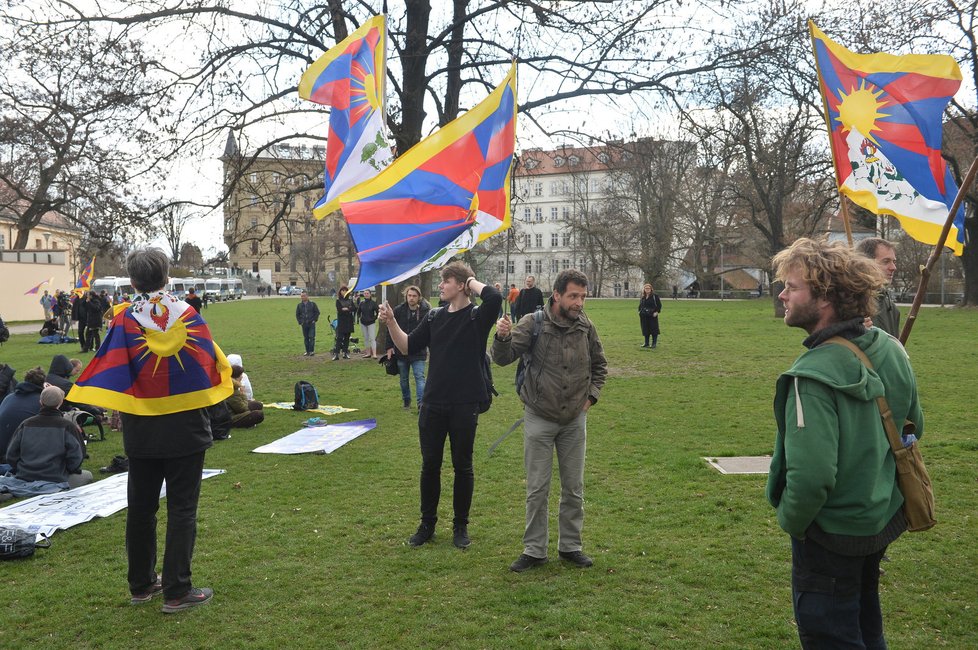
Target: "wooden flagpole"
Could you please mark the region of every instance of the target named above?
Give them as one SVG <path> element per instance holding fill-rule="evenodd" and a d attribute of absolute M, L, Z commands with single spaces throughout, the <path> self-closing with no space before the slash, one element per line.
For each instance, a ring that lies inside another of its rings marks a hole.
<path fill-rule="evenodd" d="M 839 191 L 840 201 L 840 209 L 843 219 L 844 227 L 847 240 L 849 247 L 853 248 L 853 239 L 850 218 L 848 210 L 846 196 L 841 192 L 841 186 Z"/>
<path fill-rule="evenodd" d="M 939 238 L 925 266 L 921 268 L 921 279 L 909 314 L 899 337 L 900 341 L 905 345 L 908 339 L 927 289 L 931 273 L 941 255 L 955 217 L 967 191 L 974 181 L 978 168 L 978 158 L 976 158 L 971 165 L 953 203 Z"/>

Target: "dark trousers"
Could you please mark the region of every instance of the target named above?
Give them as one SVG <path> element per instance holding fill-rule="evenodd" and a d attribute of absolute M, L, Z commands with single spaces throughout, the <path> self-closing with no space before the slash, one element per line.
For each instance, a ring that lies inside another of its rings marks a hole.
<path fill-rule="evenodd" d="M 441 489 L 441 468 L 446 437 L 451 444 L 451 455 L 454 472 L 453 504 L 454 510 L 454 525 L 467 525 L 474 487 L 473 452 L 475 435 L 478 422 L 478 404 L 433 405 L 423 402 L 419 412 L 419 437 L 422 460 L 420 480 L 421 521 L 433 525 L 438 521 L 437 513 Z"/>
<path fill-rule="evenodd" d="M 87 327 L 82 321 L 78 321 L 77 330 L 78 337 L 82 352 L 88 351 L 87 344 Z"/>
<path fill-rule="evenodd" d="M 879 565 L 885 549 L 866 556 L 845 556 L 833 552 L 810 539 L 803 541 L 792 538 L 792 592 L 794 612 L 802 647 L 806 650 L 825 649 L 886 649 L 887 645 L 884 637 L 879 595 Z"/>
<path fill-rule="evenodd" d="M 335 338 L 335 344 L 333 352 L 337 354 L 341 352 L 345 353 L 349 353 L 349 344 L 351 333 L 349 332 L 337 332 Z"/>
<path fill-rule="evenodd" d="M 97 328 L 89 326 L 86 331 L 86 341 L 85 350 L 97 351 L 101 343 L 100 328 Z"/>
<path fill-rule="evenodd" d="M 302 324 L 301 326 L 303 334 L 304 344 L 306 353 L 313 353 L 315 350 L 316 326 L 315 322 L 314 323 Z"/>
<path fill-rule="evenodd" d="M 157 555 L 157 513 L 159 506 L 161 486 L 166 483 L 167 526 L 162 575 L 163 592 L 166 599 L 180 598 L 191 590 L 191 562 L 195 544 L 197 525 L 197 511 L 205 453 L 201 452 L 184 457 L 160 459 L 129 458 L 128 505 L 126 525 L 126 546 L 128 558 L 128 580 L 131 593 L 135 594 L 147 592 L 155 580 Z"/>

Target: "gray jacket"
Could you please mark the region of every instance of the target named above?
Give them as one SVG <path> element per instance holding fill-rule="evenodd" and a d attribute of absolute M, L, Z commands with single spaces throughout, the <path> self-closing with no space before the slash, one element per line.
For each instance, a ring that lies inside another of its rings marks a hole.
<path fill-rule="evenodd" d="M 68 474 L 78 473 L 83 459 L 84 452 L 76 436 L 77 427 L 54 408 L 42 407 L 39 414 L 25 420 L 15 432 L 7 452 L 7 462 L 13 466 L 13 474 L 22 481 L 42 481 L 56 483 L 62 483 L 68 481 Z"/>
<path fill-rule="evenodd" d="M 549 304 L 544 310 L 545 315 L 540 334 L 533 351 L 532 361 L 520 394 L 524 405 L 545 419 L 566 425 L 579 415 L 587 399 L 597 402 L 607 375 L 607 362 L 596 329 L 584 313 L 573 322 L 554 320 Z M 529 346 L 533 327 L 533 313 L 522 317 L 513 327 L 510 339 L 505 341 L 493 336 L 491 358 L 499 365 L 507 365 L 519 359 Z"/>

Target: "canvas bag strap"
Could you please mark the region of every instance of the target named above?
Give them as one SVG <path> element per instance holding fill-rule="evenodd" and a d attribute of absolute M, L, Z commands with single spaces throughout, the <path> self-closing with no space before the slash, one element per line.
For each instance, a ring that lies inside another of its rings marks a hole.
<path fill-rule="evenodd" d="M 891 448 L 895 452 L 904 447 L 900 436 L 893 420 L 891 411 L 885 396 L 879 396 L 876 400 Z M 825 343 L 840 345 L 849 349 L 868 369 L 873 370 L 874 368 L 870 360 L 860 348 L 850 341 L 840 336 L 835 336 L 826 340 Z"/>

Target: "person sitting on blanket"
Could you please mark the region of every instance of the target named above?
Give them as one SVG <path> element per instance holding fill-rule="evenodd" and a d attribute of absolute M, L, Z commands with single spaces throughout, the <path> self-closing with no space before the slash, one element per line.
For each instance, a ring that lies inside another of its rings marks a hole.
<path fill-rule="evenodd" d="M 80 438 L 82 434 L 75 423 L 63 417 L 59 409 L 64 399 L 64 392 L 56 386 L 47 386 L 40 393 L 40 413 L 24 421 L 16 430 L 7 450 L 7 459 L 12 468 L 11 472 L 0 478 L 0 491 L 9 492 L 15 496 L 34 496 L 82 486 L 92 482 L 93 478 L 91 472 L 81 469 L 84 451 Z"/>
<path fill-rule="evenodd" d="M 15 431 L 24 421 L 33 416 L 38 414 L 40 407 L 39 396 L 45 385 L 45 373 L 41 367 L 36 367 L 25 372 L 23 381 L 19 382 L 0 405 L 0 469 L 0 473 L 5 473 L 10 470 L 6 460 L 6 452 Z"/>
<path fill-rule="evenodd" d="M 231 378 L 235 389 L 233 394 L 229 397 L 225 401 L 231 413 L 231 427 L 236 428 L 249 428 L 255 426 L 264 420 L 263 404 L 255 400 L 249 400 L 243 393 L 240 378 L 244 370 L 238 365 L 231 365 Z"/>
<path fill-rule="evenodd" d="M 254 400 L 254 395 L 253 388 L 247 373 L 243 371 L 240 380 L 242 392 L 248 400 Z M 241 355 L 237 354 L 228 354 L 227 357 L 228 361 L 231 366 L 240 366 L 243 370 L 243 364 Z"/>
<path fill-rule="evenodd" d="M 56 318 L 52 318 L 43 322 L 39 335 L 43 337 L 46 336 L 54 335 L 59 333 L 59 328 L 58 323 Z"/>
<path fill-rule="evenodd" d="M 84 365 L 77 359 L 68 359 L 63 353 L 53 356 L 45 382 L 58 387 L 67 395 L 73 386 L 71 379 L 81 374 Z M 76 408 L 86 412 L 99 421 L 105 421 L 105 410 L 90 404 L 78 403 L 66 400 L 63 404 L 62 410 L 67 411 Z"/>

